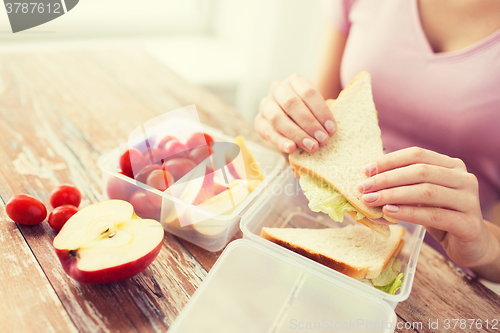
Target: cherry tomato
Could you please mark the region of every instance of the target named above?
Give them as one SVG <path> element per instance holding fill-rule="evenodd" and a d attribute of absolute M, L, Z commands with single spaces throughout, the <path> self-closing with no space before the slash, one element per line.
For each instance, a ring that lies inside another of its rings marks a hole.
<path fill-rule="evenodd" d="M 147 179 L 146 184 L 158 190 L 164 191 L 170 186 L 174 183 L 174 178 L 171 173 L 165 170 L 153 170 L 149 175 Z M 162 197 L 155 193 L 149 191 L 145 191 L 147 196 L 153 205 L 157 207 L 161 207 L 162 201 Z"/>
<path fill-rule="evenodd" d="M 174 158 L 186 158 L 188 154 L 188 150 L 187 146 L 186 146 L 176 139 L 172 139 L 165 144 L 164 153 L 165 159 Z"/>
<path fill-rule="evenodd" d="M 135 213 L 142 218 L 146 218 L 159 219 L 160 207 L 155 206 L 149 199 L 146 194 L 144 190 L 140 190 L 133 193 L 131 197 L 129 202 L 133 205 Z"/>
<path fill-rule="evenodd" d="M 172 174 L 168 171 L 164 170 L 155 170 L 151 172 L 147 178 L 146 184 L 158 190 L 163 191 L 164 191 L 170 186 L 174 183 L 174 178 Z"/>
<path fill-rule="evenodd" d="M 45 219 L 47 215 L 47 211 L 45 205 L 39 200 L 31 196 L 24 194 L 17 194 L 12 196 L 9 200 L 6 205 L 6 212 L 9 217 L 15 222 L 19 224 L 28 225 L 36 225 L 40 223 Z"/>
<path fill-rule="evenodd" d="M 157 146 L 159 149 L 163 149 L 165 148 L 165 144 L 169 141 L 175 139 L 173 140 L 178 140 L 177 138 L 173 136 L 167 135 L 168 136 L 164 136 L 160 141 Z"/>
<path fill-rule="evenodd" d="M 203 145 L 205 146 L 200 146 L 190 150 L 189 153 L 188 158 L 192 160 L 195 164 L 199 164 L 207 158 L 209 157 L 210 153 L 209 148 L 210 150 L 209 146 Z"/>
<path fill-rule="evenodd" d="M 200 146 L 208 145 L 212 142 L 214 142 L 213 138 L 209 135 L 201 132 L 194 132 L 188 139 L 186 143 L 186 146 L 191 149 Z"/>
<path fill-rule="evenodd" d="M 146 183 L 146 181 L 151 172 L 155 170 L 161 170 L 162 168 L 160 165 L 156 164 L 152 164 L 143 168 L 138 174 L 135 179 L 140 182 L 145 183 Z"/>
<path fill-rule="evenodd" d="M 77 187 L 73 185 L 69 184 L 61 184 L 53 189 L 50 196 L 50 202 L 53 208 L 63 205 L 70 204 L 78 207 L 81 201 L 81 194 Z"/>
<path fill-rule="evenodd" d="M 150 149 L 144 153 L 144 157 L 145 165 L 155 164 L 160 165 L 165 161 L 167 160 L 166 154 L 164 149 L 154 148 Z"/>
<path fill-rule="evenodd" d="M 171 173 L 175 180 L 176 181 L 183 177 L 185 175 L 195 167 L 196 167 L 196 165 L 192 160 L 184 158 L 175 158 L 167 161 L 163 164 L 162 168 L 167 171 Z"/>
<path fill-rule="evenodd" d="M 139 170 L 141 170 L 146 163 L 145 163 L 143 154 L 136 148 L 130 148 L 125 151 L 121 156 L 119 162 L 120 167 L 123 173 L 129 177 L 134 179 L 134 170 L 137 174 Z"/>
<path fill-rule="evenodd" d="M 48 218 L 48 222 L 51 228 L 56 231 L 60 231 L 63 226 L 67 221 L 71 217 L 78 212 L 78 208 L 72 205 L 64 205 L 56 208 L 50 213 Z"/>
<path fill-rule="evenodd" d="M 136 186 L 120 178 L 113 176 L 111 176 L 107 183 L 107 194 L 110 199 L 115 199 L 128 201 L 133 192 L 136 190 Z M 121 171 L 120 174 L 124 175 Z"/>

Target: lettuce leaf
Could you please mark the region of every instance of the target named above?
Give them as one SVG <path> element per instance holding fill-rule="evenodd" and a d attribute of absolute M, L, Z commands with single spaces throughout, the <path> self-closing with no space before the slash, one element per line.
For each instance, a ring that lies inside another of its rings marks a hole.
<path fill-rule="evenodd" d="M 358 211 L 337 191 L 326 183 L 315 177 L 305 174 L 300 174 L 299 183 L 306 197 L 309 201 L 308 207 L 315 212 L 322 212 L 328 214 L 334 221 L 343 222 L 344 214 L 347 211 L 354 211 L 357 213 L 355 219 L 358 220 L 364 218 L 364 215 Z"/>
<path fill-rule="evenodd" d="M 401 260 L 393 258 L 389 264 L 387 269 L 382 272 L 377 278 L 370 280 L 374 287 L 387 293 L 394 295 L 396 291 L 400 288 L 402 282 L 402 278 L 404 275 L 404 273 L 399 273 L 402 267 L 402 263 Z"/>
<path fill-rule="evenodd" d="M 402 278 L 404 275 L 404 273 L 400 273 L 394 280 L 392 283 L 385 286 L 376 286 L 374 287 L 385 292 L 389 294 L 394 295 L 396 292 L 400 287 L 402 283 Z"/>

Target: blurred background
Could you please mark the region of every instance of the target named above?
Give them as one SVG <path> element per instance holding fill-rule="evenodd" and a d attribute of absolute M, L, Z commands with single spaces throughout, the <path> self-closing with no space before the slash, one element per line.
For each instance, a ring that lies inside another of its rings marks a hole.
<path fill-rule="evenodd" d="M 10 27 L 6 11 L 0 9 L 0 52 L 35 51 L 52 51 L 56 49 L 88 47 L 103 47 L 128 43 L 136 43 L 158 60 L 189 81 L 202 86 L 215 93 L 232 106 L 246 119 L 252 120 L 257 112 L 260 99 L 265 96 L 273 80 L 283 79 L 292 73 L 297 72 L 309 78 L 313 76 L 326 19 L 319 1 L 301 0 L 81 0 L 75 8 L 55 20 L 31 29 L 13 34 Z"/>

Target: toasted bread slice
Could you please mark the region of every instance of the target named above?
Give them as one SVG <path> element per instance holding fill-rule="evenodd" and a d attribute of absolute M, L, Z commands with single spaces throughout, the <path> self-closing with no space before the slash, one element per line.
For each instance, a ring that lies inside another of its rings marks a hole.
<path fill-rule="evenodd" d="M 364 205 L 361 199 L 362 195 L 357 189 L 357 184 L 361 181 L 368 178 L 364 172 L 363 166 L 384 154 L 377 114 L 373 100 L 370 77 L 368 73 L 362 72 L 343 90 L 337 99 L 330 107 L 337 124 L 337 130 L 326 145 L 320 147 L 316 153 L 309 153 L 299 149 L 289 155 L 289 161 L 298 176 L 302 173 L 307 173 L 325 182 L 331 186 L 347 199 L 354 207 L 367 217 L 362 223 L 375 230 L 383 227 L 370 227 L 376 223 L 369 220 L 383 218 L 393 223 L 398 223 L 395 219 L 385 216 L 381 207 L 371 207 Z"/>
<path fill-rule="evenodd" d="M 261 232 L 262 237 L 288 249 L 356 279 L 373 279 L 379 276 L 382 271 L 386 269 L 392 257 L 397 256 L 403 245 L 403 239 L 406 229 L 398 225 L 390 225 L 391 235 L 387 240 L 375 237 L 370 230 L 358 224 L 352 224 L 342 228 L 311 229 L 289 228 L 263 228 Z"/>

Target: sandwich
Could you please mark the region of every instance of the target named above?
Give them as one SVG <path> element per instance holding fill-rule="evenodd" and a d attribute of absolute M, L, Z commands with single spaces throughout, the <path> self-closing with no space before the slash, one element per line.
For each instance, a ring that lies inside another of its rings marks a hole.
<path fill-rule="evenodd" d="M 384 154 L 377 114 L 374 103 L 372 93 L 370 75 L 364 71 L 356 76 L 350 84 L 343 90 L 335 101 L 329 101 L 331 111 L 337 123 L 337 130 L 330 138 L 327 144 L 321 147 L 315 152 L 311 153 L 298 149 L 289 155 L 289 161 L 309 202 L 309 208 L 316 212 L 320 211 L 329 215 L 334 221 L 343 222 L 344 213 L 349 214 L 353 219 L 369 228 L 374 232 L 388 238 L 391 232 L 389 225 L 399 223 L 395 219 L 385 216 L 381 207 L 368 207 L 361 200 L 362 195 L 357 188 L 357 184 L 367 178 L 362 167 Z"/>
<path fill-rule="evenodd" d="M 260 233 L 263 238 L 320 263 L 355 279 L 370 279 L 373 285 L 384 286 L 393 285 L 399 275 L 399 284 L 401 277 L 399 271 L 401 267 L 394 267 L 395 260 L 403 245 L 403 239 L 406 229 L 398 225 L 390 225 L 391 235 L 386 239 L 379 237 L 374 237 L 369 229 L 359 224 L 354 223 L 341 228 L 308 229 L 296 228 L 270 228 L 264 227 Z"/>

